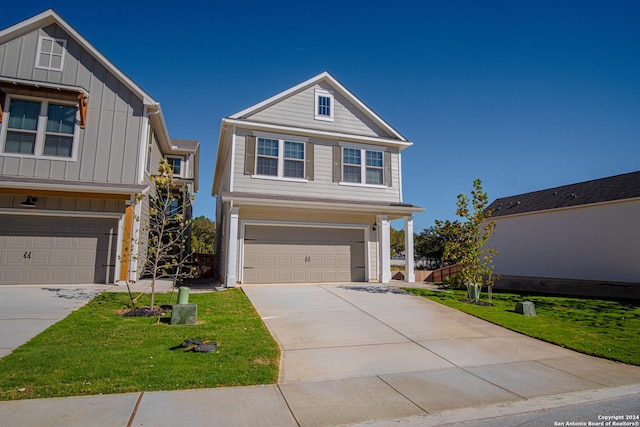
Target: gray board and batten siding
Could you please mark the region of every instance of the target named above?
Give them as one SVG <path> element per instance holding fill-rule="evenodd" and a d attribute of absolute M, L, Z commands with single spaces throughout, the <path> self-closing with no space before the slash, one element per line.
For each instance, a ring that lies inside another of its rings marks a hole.
<path fill-rule="evenodd" d="M 56 23 L 27 33 L 0 45 L 0 73 L 4 78 L 63 85 L 67 87 L 81 88 L 88 96 L 88 107 L 86 128 L 79 131 L 77 160 L 56 160 L 14 156 L 0 156 L 0 174 L 17 176 L 95 182 L 130 184 L 138 184 L 138 160 L 144 110 L 143 101 Z M 62 38 L 67 40 L 63 71 L 42 70 L 34 67 L 39 36 Z M 13 91 L 5 86 L 4 90 L 10 95 Z M 29 90 L 27 86 L 22 86 L 23 90 Z"/>

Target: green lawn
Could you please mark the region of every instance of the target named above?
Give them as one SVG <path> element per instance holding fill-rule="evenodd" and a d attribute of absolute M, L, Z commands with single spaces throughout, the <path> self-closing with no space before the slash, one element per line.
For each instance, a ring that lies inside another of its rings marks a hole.
<path fill-rule="evenodd" d="M 509 293 L 493 293 L 493 307 L 480 306 L 464 303 L 459 300 L 466 299 L 466 292 L 457 290 L 446 292 L 407 288 L 408 291 L 512 330 L 546 341 L 588 354 L 640 366 L 640 340 L 637 335 L 640 330 L 640 303 L 631 301 L 618 301 L 597 299 L 543 296 Z M 514 312 L 516 302 L 530 300 L 535 304 L 536 316 L 531 318 Z M 486 291 L 480 300 L 487 301 Z"/>
<path fill-rule="evenodd" d="M 276 383 L 278 375 L 279 348 L 241 289 L 219 292 L 190 295 L 190 302 L 198 305 L 198 325 L 192 326 L 169 325 L 170 312 L 158 322 L 158 318 L 120 317 L 119 313 L 129 302 L 126 294 L 105 293 L 0 360 L 0 400 L 37 398 L 159 390 L 169 390 Z M 185 352 L 183 348 L 171 350 L 186 338 L 215 341 L 219 350 L 215 353 Z M 168 295 L 156 295 L 157 305 L 169 303 Z M 143 295 L 138 305 L 149 304 Z"/>

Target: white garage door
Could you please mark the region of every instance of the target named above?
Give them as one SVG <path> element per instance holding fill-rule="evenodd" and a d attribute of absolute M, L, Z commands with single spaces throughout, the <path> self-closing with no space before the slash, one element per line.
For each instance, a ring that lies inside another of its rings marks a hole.
<path fill-rule="evenodd" d="M 364 231 L 355 229 L 310 228 L 304 227 L 252 226 L 247 225 L 245 229 L 243 283 L 305 283 L 356 282 L 365 280 L 365 252 Z"/>
<path fill-rule="evenodd" d="M 79 218 L 67 218 L 61 217 L 0 215 L 0 284 L 50 284 L 105 283 L 113 280 L 116 262 L 117 219 Z"/>

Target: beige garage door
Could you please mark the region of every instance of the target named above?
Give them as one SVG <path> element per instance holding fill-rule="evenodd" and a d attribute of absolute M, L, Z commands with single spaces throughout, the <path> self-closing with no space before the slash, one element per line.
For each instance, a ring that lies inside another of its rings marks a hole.
<path fill-rule="evenodd" d="M 351 229 L 263 226 L 249 226 L 245 227 L 243 283 L 305 283 L 356 282 L 365 280 L 365 246 L 363 230 Z"/>
<path fill-rule="evenodd" d="M 50 284 L 105 283 L 113 280 L 116 262 L 117 219 L 75 218 L 31 216 L 0 215 L 0 284 Z"/>

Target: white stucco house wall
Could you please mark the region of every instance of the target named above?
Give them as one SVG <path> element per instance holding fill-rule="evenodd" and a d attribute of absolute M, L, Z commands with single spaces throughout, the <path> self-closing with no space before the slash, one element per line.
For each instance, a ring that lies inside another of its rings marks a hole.
<path fill-rule="evenodd" d="M 548 287 L 564 288 L 571 293 L 595 286 L 597 291 L 605 289 L 618 289 L 623 297 L 637 294 L 640 287 L 640 171 L 497 199 L 490 205 L 496 225 L 495 233 L 488 244 L 499 251 L 494 260 L 495 272 L 503 277 L 500 284 L 516 287 L 518 282 L 530 289 L 544 290 Z"/>

